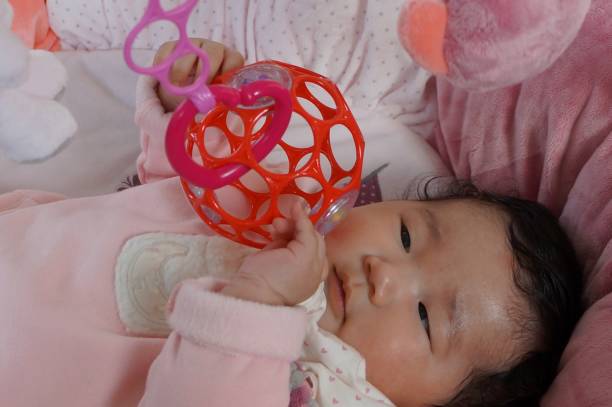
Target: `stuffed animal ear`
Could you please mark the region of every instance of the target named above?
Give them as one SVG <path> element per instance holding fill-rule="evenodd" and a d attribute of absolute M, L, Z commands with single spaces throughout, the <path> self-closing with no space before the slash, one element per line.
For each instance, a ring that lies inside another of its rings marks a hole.
<path fill-rule="evenodd" d="M 11 8 L 6 0 L 0 0 L 0 49 L 3 55 L 0 59 L 0 155 L 19 162 L 31 162 L 43 160 L 56 153 L 76 132 L 77 124 L 68 110 L 53 99 L 66 84 L 67 74 L 61 62 L 52 53 L 45 51 L 30 51 L 10 29 L 12 14 Z"/>
<path fill-rule="evenodd" d="M 0 0 L 0 46 L 3 56 L 0 60 L 0 88 L 15 87 L 20 85 L 26 79 L 29 61 L 29 57 L 28 50 L 21 41 L 11 30 L 11 26 L 14 13 L 11 6 L 7 0 Z"/>
<path fill-rule="evenodd" d="M 56 101 L 35 96 L 16 90 L 11 89 L 0 93 L 0 154 L 18 162 L 35 162 L 45 160 L 56 153 L 71 139 L 77 128 L 77 124 L 68 110 L 62 105 Z"/>
<path fill-rule="evenodd" d="M 543 71 L 551 66 L 577 35 L 591 4 L 590 0 L 407 0 L 399 20 L 399 35 L 404 46 L 416 62 L 435 73 L 444 75 L 456 86 L 467 89 L 483 91 L 516 84 Z"/>
<path fill-rule="evenodd" d="M 3 56 L 0 60 L 0 88 L 17 87 L 26 80 L 29 66 L 29 51 L 17 36 L 8 29 L 0 26 L 0 50 L 2 50 Z"/>

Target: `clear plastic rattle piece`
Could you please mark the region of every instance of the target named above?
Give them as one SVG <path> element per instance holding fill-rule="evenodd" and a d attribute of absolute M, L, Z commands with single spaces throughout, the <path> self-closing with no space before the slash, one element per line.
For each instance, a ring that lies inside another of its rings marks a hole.
<path fill-rule="evenodd" d="M 285 89 L 291 89 L 292 83 L 291 77 L 287 71 L 281 67 L 270 64 L 259 64 L 248 66 L 238 71 L 230 80 L 229 85 L 235 88 L 240 88 L 245 85 L 255 82 L 265 80 L 273 81 L 279 84 Z M 268 97 L 259 99 L 255 104 L 249 106 L 239 105 L 240 108 L 249 109 L 258 109 L 270 106 L 274 103 L 274 100 Z"/>

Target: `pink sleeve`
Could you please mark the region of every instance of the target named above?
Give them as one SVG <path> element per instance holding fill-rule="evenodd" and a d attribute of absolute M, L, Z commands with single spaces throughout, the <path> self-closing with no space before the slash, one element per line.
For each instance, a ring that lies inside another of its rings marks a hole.
<path fill-rule="evenodd" d="M 142 183 L 148 183 L 175 176 L 176 174 L 170 165 L 166 157 L 164 143 L 166 130 L 172 113 L 166 113 L 157 95 L 156 89 L 158 84 L 156 79 L 146 76 L 141 76 L 138 81 L 136 95 L 136 106 L 135 121 L 140 129 L 140 141 L 142 150 L 137 159 L 137 169 L 139 178 Z"/>
<path fill-rule="evenodd" d="M 298 358 L 305 336 L 307 317 L 304 311 L 296 308 L 276 307 L 239 300 L 216 293 L 224 284 L 211 279 L 200 279 L 183 282 L 171 297 L 169 322 L 174 331 L 150 369 L 144 395 L 140 403 L 141 407 L 171 406 L 175 407 L 190 406 L 228 407 L 239 406 L 285 407 L 289 405 L 289 388 L 290 362 Z"/>
<path fill-rule="evenodd" d="M 53 202 L 65 199 L 63 195 L 42 191 L 26 190 L 16 190 L 4 194 L 0 194 L 0 214 L 8 213 L 10 211 Z"/>

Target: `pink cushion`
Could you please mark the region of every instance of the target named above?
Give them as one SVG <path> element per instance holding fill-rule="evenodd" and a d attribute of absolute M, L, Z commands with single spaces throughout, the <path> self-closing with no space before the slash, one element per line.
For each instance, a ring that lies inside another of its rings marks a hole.
<path fill-rule="evenodd" d="M 523 197 L 540 201 L 555 213 L 573 241 L 584 268 L 586 288 L 585 297 L 588 304 L 595 304 L 589 309 L 571 340 L 563 360 L 563 369 L 546 399 L 546 406 L 612 406 L 612 296 L 612 220 L 612 65 L 606 62 L 612 48 L 612 4 L 609 0 L 594 0 L 592 7 L 576 40 L 552 67 L 543 73 L 516 86 L 484 93 L 469 92 L 457 89 L 440 78 L 437 83 L 439 118 L 439 125 L 429 140 L 458 177 L 472 179 L 481 187 L 504 193 L 517 193 Z"/>
<path fill-rule="evenodd" d="M 571 237 L 584 264 L 587 283 L 586 296 L 590 304 L 612 290 L 612 175 L 612 66 L 601 61 L 602 56 L 607 56 L 612 45 L 612 2 L 597 0 L 587 18 L 578 38 L 554 65 L 542 74 L 526 81 L 521 85 L 484 93 L 469 92 L 455 88 L 443 79 L 438 80 L 439 125 L 429 140 L 458 177 L 474 179 L 481 187 L 505 193 L 517 193 L 524 197 L 540 201 L 561 217 L 561 222 Z"/>
<path fill-rule="evenodd" d="M 560 373 L 542 403 L 542 407 L 555 407 L 612 406 L 612 293 L 608 295 L 594 304 L 582 318 L 563 356 Z"/>

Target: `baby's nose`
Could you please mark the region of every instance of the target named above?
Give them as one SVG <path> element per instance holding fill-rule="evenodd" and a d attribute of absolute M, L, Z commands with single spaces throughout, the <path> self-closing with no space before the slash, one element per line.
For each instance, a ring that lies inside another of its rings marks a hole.
<path fill-rule="evenodd" d="M 397 295 L 397 291 L 398 277 L 395 271 L 391 265 L 380 258 L 375 256 L 367 256 L 364 260 L 364 264 L 367 280 L 369 284 L 370 293 L 369 291 L 370 301 L 377 306 L 383 306 L 388 304 L 393 301 L 394 296 Z"/>

